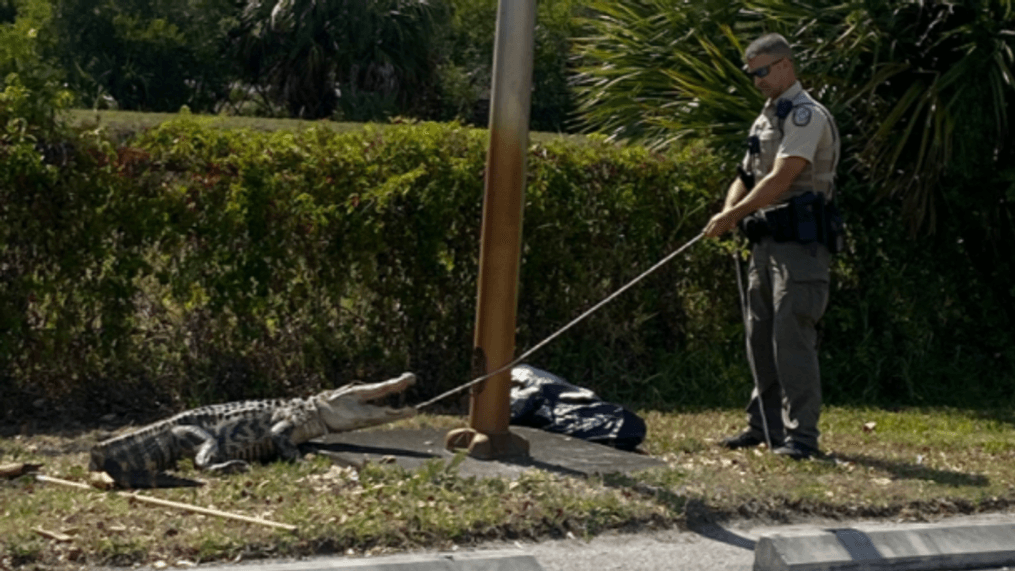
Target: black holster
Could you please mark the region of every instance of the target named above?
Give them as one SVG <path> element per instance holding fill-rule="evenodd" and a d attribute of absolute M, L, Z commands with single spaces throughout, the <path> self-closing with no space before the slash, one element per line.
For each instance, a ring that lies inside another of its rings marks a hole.
<path fill-rule="evenodd" d="M 741 165 L 737 165 L 738 178 L 739 178 L 745 187 L 748 192 L 754 188 L 755 184 L 755 178 L 754 174 L 746 171 Z"/>
<path fill-rule="evenodd" d="M 826 202 L 823 194 L 810 191 L 793 198 L 785 204 L 764 212 L 756 212 L 744 218 L 740 224 L 740 229 L 753 245 L 769 235 L 776 242 L 795 241 L 804 244 L 818 242 L 825 245 L 832 254 L 840 252 L 844 249 L 844 226 L 841 215 L 834 202 Z"/>

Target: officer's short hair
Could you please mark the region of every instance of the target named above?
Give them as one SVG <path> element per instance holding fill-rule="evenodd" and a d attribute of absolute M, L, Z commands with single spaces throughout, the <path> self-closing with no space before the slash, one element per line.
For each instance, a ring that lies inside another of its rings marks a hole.
<path fill-rule="evenodd" d="M 745 61 L 749 61 L 761 55 L 767 54 L 792 60 L 793 56 L 792 51 L 786 38 L 780 34 L 776 33 L 770 33 L 756 39 L 749 45 L 745 51 L 744 57 Z"/>

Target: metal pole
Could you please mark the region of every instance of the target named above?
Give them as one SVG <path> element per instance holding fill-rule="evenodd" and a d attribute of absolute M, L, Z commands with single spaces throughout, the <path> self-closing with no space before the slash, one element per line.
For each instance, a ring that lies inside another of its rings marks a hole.
<path fill-rule="evenodd" d="M 495 41 L 489 127 L 490 139 L 486 170 L 474 347 L 473 378 L 495 370 L 511 362 L 514 352 L 518 279 L 531 96 L 536 0 L 499 0 Z M 470 402 L 469 428 L 449 432 L 446 441 L 448 448 L 466 448 L 473 457 L 492 458 L 525 455 L 529 443 L 508 431 L 510 416 L 510 370 L 491 377 L 473 389 Z"/>

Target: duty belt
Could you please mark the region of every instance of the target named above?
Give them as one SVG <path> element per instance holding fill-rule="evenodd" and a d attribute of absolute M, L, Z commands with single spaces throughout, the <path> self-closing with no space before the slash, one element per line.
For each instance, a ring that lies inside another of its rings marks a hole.
<path fill-rule="evenodd" d="M 809 191 L 792 199 L 787 203 L 763 212 L 756 212 L 744 218 L 740 224 L 740 229 L 754 245 L 770 235 L 775 242 L 785 242 L 794 241 L 805 244 L 816 242 L 824 244 L 832 254 L 844 250 L 844 227 L 841 216 L 834 202 L 825 202 L 823 194 Z"/>

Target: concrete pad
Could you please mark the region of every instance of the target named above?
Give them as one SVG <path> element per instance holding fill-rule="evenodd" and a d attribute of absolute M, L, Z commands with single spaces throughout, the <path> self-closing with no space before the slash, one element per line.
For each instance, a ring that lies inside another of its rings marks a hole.
<path fill-rule="evenodd" d="M 494 460 L 480 460 L 466 456 L 459 467 L 459 473 L 464 476 L 516 478 L 525 471 L 533 468 L 577 476 L 603 475 L 617 473 L 628 474 L 651 468 L 665 466 L 665 462 L 650 456 L 618 450 L 614 448 L 536 429 L 512 426 L 510 431 L 528 440 L 530 447 L 529 457 Z M 456 455 L 443 447 L 447 429 L 379 429 L 374 430 L 329 434 L 311 443 L 317 452 L 330 456 L 339 464 L 360 465 L 366 461 L 373 462 L 392 461 L 404 468 L 413 470 L 434 459 L 450 463 Z"/>
<path fill-rule="evenodd" d="M 1015 523 L 985 523 L 964 525 L 946 524 L 912 525 L 904 528 L 882 529 L 875 527 L 778 532 L 761 536 L 756 544 L 754 570 L 759 571 L 879 570 L 923 571 L 990 568 L 1015 565 Z"/>
<path fill-rule="evenodd" d="M 333 557 L 281 563 L 267 563 L 255 562 L 243 565 L 233 565 L 226 567 L 201 567 L 206 571 L 224 570 L 275 571 L 544 571 L 534 557 L 516 552 L 505 552 L 489 551 L 454 554 L 410 555 L 370 558 L 347 558 Z"/>

